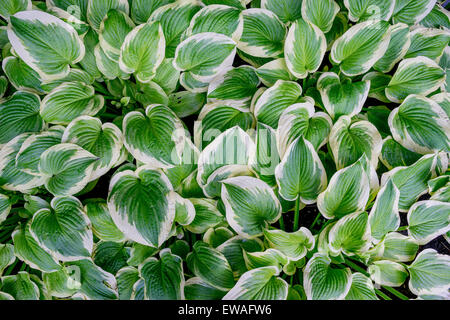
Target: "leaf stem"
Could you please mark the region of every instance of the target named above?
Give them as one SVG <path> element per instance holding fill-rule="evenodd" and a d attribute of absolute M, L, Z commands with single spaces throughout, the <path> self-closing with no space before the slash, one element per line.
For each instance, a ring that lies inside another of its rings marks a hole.
<path fill-rule="evenodd" d="M 315 218 L 313 222 L 310 227 L 311 230 L 314 226 L 315 226 L 319 219 L 321 215 L 320 211 Z"/>
<path fill-rule="evenodd" d="M 283 230 L 285 230 L 285 225 L 284 221 L 283 214 L 281 214 L 279 219 L 279 223 L 281 230 L 285 231 Z"/>
<path fill-rule="evenodd" d="M 298 197 L 295 204 L 295 209 L 294 213 L 295 213 L 294 219 L 294 223 L 293 230 L 294 232 L 298 230 L 299 226 L 299 222 L 300 200 L 300 196 L 298 196 Z"/>
<path fill-rule="evenodd" d="M 399 227 L 397 230 L 397 231 L 401 231 L 409 229 L 408 228 L 408 226 L 401 226 L 403 227 Z"/>

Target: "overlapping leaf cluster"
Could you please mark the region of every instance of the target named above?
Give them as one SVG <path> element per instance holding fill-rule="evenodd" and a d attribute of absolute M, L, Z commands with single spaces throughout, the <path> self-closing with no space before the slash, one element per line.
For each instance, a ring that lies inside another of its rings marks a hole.
<path fill-rule="evenodd" d="M 394 298 L 449 299 L 450 259 L 448 253 L 450 225 L 450 176 L 448 168 L 450 149 L 450 30 L 449 13 L 434 0 L 49 0 L 4 0 L 0 1 L 2 64 L 0 85 L 0 299 L 389 299 Z"/>

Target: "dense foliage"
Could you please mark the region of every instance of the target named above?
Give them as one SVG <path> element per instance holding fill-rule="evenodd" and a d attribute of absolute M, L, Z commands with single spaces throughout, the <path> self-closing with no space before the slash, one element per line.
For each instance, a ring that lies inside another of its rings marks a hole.
<path fill-rule="evenodd" d="M 369 299 L 449 299 L 450 282 L 450 172 L 448 168 L 450 149 L 450 14 L 435 0 L 50 0 L 0 0 L 0 41 L 2 65 L 0 84 L 0 299 Z"/>

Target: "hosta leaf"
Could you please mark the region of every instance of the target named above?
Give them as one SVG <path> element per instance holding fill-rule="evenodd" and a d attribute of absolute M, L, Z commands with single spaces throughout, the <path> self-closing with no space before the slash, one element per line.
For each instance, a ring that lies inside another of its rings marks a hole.
<path fill-rule="evenodd" d="M 0 224 L 5 220 L 10 212 L 12 204 L 9 197 L 6 195 L 0 193 Z"/>
<path fill-rule="evenodd" d="M 189 26 L 184 33 L 184 37 L 189 37 L 195 34 L 206 32 L 213 32 L 223 34 L 237 41 L 241 36 L 243 28 L 243 19 L 241 14 L 241 10 L 237 9 L 237 8 L 225 5 L 210 5 L 203 8 L 196 13 L 191 20 Z"/>
<path fill-rule="evenodd" d="M 184 299 L 184 276 L 183 272 L 182 259 L 178 256 L 171 253 L 170 249 L 166 248 L 160 252 L 160 259 L 152 257 L 147 259 L 139 268 L 139 272 L 145 283 L 145 298 L 152 300 L 165 300 L 169 299 L 176 300 Z"/>
<path fill-rule="evenodd" d="M 173 58 L 168 59 L 164 59 L 161 63 L 156 71 L 155 77 L 151 80 L 156 83 L 168 94 L 169 94 L 176 90 L 178 82 L 180 76 L 180 72 L 173 67 Z"/>
<path fill-rule="evenodd" d="M 436 4 L 436 0 L 396 0 L 393 14 L 392 19 L 394 23 L 402 22 L 409 25 L 413 25 L 419 22 L 428 15 L 428 14 Z"/>
<path fill-rule="evenodd" d="M 307 20 L 315 25 L 325 33 L 329 32 L 332 28 L 334 20 L 340 9 L 339 5 L 333 0 L 302 0 L 302 15 L 303 19 Z"/>
<path fill-rule="evenodd" d="M 417 28 L 411 32 L 411 44 L 404 58 L 412 58 L 416 57 L 421 56 L 427 57 L 433 60 L 438 61 L 442 55 L 445 49 L 448 45 L 450 40 L 450 32 L 447 30 L 434 29 L 422 28 Z"/>
<path fill-rule="evenodd" d="M 240 66 L 242 67 L 233 68 L 219 75 L 211 81 L 208 87 L 208 95 L 207 93 L 208 102 L 221 102 L 228 105 L 239 106 L 247 106 L 255 93 L 260 82 L 254 68 L 247 66 Z"/>
<path fill-rule="evenodd" d="M 77 81 L 63 83 L 55 88 L 43 99 L 40 110 L 40 114 L 46 122 L 57 124 L 67 124 L 78 116 L 85 115 L 95 115 L 101 110 L 104 104 L 104 98 L 100 95 L 96 95 L 93 87 L 84 83 Z"/>
<path fill-rule="evenodd" d="M 281 214 L 281 206 L 273 190 L 264 182 L 256 178 L 243 176 L 226 179 L 222 181 L 222 193 L 221 197 L 226 209 L 226 214 L 227 220 L 232 229 L 239 234 L 246 237 L 255 237 L 261 235 L 268 225 L 277 221 Z"/>
<path fill-rule="evenodd" d="M 118 271 L 115 277 L 117 282 L 119 300 L 130 300 L 132 293 L 134 284 L 139 280 L 139 271 L 133 267 L 124 267 Z"/>
<path fill-rule="evenodd" d="M 39 300 L 39 289 L 37 285 L 32 281 L 28 272 L 20 271 L 16 274 L 2 277 L 2 281 L 1 290 L 6 293 L 11 295 L 14 299 L 19 300 Z"/>
<path fill-rule="evenodd" d="M 253 8 L 242 11 L 244 22 L 242 35 L 238 43 L 238 48 L 245 53 L 253 56 L 265 58 L 275 57 L 283 52 L 283 43 L 287 32 L 286 27 L 282 21 L 278 18 L 276 14 L 269 10 L 257 8 Z"/>
<path fill-rule="evenodd" d="M 441 5 L 437 3 L 436 4 L 430 12 L 425 18 L 421 20 L 419 24 L 429 28 L 438 28 L 442 26 L 443 26 L 448 29 L 450 29 L 450 17 L 449 17 L 447 9 L 444 9 L 442 5 Z"/>
<path fill-rule="evenodd" d="M 282 22 L 286 23 L 293 22 L 302 16 L 301 7 L 302 9 L 302 1 L 290 0 L 261 0 L 260 7 L 271 11 L 275 13 Z"/>
<path fill-rule="evenodd" d="M 381 152 L 379 157 L 381 162 L 390 170 L 396 167 L 401 166 L 407 166 L 411 165 L 415 162 L 420 159 L 421 155 L 413 152 L 405 148 L 390 136 L 388 136 L 383 140 L 383 144 Z"/>
<path fill-rule="evenodd" d="M 277 128 L 279 119 L 284 110 L 291 105 L 297 102 L 302 93 L 302 88 L 297 82 L 278 80 L 275 85 L 265 91 L 258 99 L 254 108 L 254 114 L 258 121 L 275 129 Z"/>
<path fill-rule="evenodd" d="M 185 134 L 182 122 L 169 108 L 161 105 L 149 105 L 146 110 L 145 115 L 137 111 L 129 112 L 125 117 L 123 121 L 124 144 L 128 151 L 138 160 L 142 162 L 160 167 L 169 167 L 180 163 L 181 154 L 184 148 Z"/>
<path fill-rule="evenodd" d="M 406 148 L 414 152 L 422 154 L 443 150 L 449 153 L 450 149 L 450 121 L 444 109 L 438 104 L 432 100 L 421 96 L 413 95 L 409 95 L 400 106 L 392 111 L 389 117 L 389 125 L 394 139 Z"/>
<path fill-rule="evenodd" d="M 439 294 L 448 291 L 450 284 L 450 276 L 448 272 L 450 264 L 450 259 L 448 255 L 438 254 L 434 249 L 425 249 L 417 256 L 415 260 L 408 268 L 409 273 L 410 273 L 409 288 L 415 295 L 432 294 Z"/>
<path fill-rule="evenodd" d="M 42 153 L 38 167 L 40 172 L 45 180 L 45 186 L 50 193 L 59 196 L 76 194 L 86 186 L 90 179 L 93 169 L 98 158 L 89 152 L 76 145 L 68 143 L 61 143 L 51 147 Z"/>
<path fill-rule="evenodd" d="M 315 244 L 315 240 L 312 234 L 307 228 L 301 227 L 300 229 L 294 232 L 289 233 L 281 230 L 265 230 L 264 233 L 265 238 L 271 248 L 275 248 L 282 252 L 286 257 L 293 261 L 297 261 L 303 258 L 307 253 L 309 251 L 313 249 Z"/>
<path fill-rule="evenodd" d="M 92 28 L 93 29 L 98 32 L 100 30 L 100 26 L 102 21 L 108 13 L 108 11 L 112 9 L 116 9 L 122 11 L 127 15 L 129 11 L 129 4 L 127 0 L 97 0 L 95 1 L 88 1 L 87 12 L 87 20 Z"/>
<path fill-rule="evenodd" d="M 118 228 L 130 239 L 141 244 L 156 247 L 158 247 L 168 239 L 175 216 L 175 208 L 173 204 L 169 202 L 168 193 L 172 187 L 167 177 L 160 171 L 147 166 L 141 166 L 135 172 L 128 170 L 119 173 L 113 177 L 110 183 L 108 198 L 108 206 L 111 217 Z"/>
<path fill-rule="evenodd" d="M 352 274 L 351 285 L 350 289 L 346 295 L 345 300 L 378 300 L 378 299 L 375 293 L 373 284 L 371 279 L 361 273 L 357 272 L 357 273 Z"/>
<path fill-rule="evenodd" d="M 92 230 L 95 235 L 99 238 L 106 241 L 122 241 L 124 237 L 123 233 L 119 230 L 112 220 L 112 219 L 109 213 L 106 201 L 102 200 L 93 199 L 88 201 L 85 206 L 84 209 L 88 217 L 92 224 Z"/>
<path fill-rule="evenodd" d="M 337 268 L 332 266 L 330 258 L 317 252 L 309 261 L 303 271 L 303 281 L 306 294 L 308 300 L 340 300 L 345 298 L 351 287 L 352 281 L 352 274 L 350 268 Z"/>
<path fill-rule="evenodd" d="M 275 175 L 281 196 L 288 201 L 293 201 L 299 197 L 302 202 L 306 204 L 315 203 L 319 194 L 327 187 L 327 178 L 325 169 L 312 144 L 302 136 L 294 141 L 288 148 L 282 160 L 275 170 Z"/>
<path fill-rule="evenodd" d="M 119 62 L 120 69 L 126 73 L 132 73 L 135 75 L 136 79 L 142 82 L 148 82 L 153 78 L 158 67 L 164 59 L 165 49 L 165 41 L 162 26 L 157 22 L 152 22 L 150 23 L 142 24 L 133 29 L 125 38 L 121 48 Z"/>
<path fill-rule="evenodd" d="M 215 228 L 211 228 L 206 231 L 203 236 L 203 241 L 207 243 L 214 248 L 218 247 L 219 246 L 226 241 L 234 236 L 234 234 L 232 231 L 225 227 L 219 227 Z"/>
<path fill-rule="evenodd" d="M 344 0 L 344 4 L 349 11 L 349 19 L 354 22 L 359 21 L 363 21 L 371 19 L 378 19 L 388 21 L 393 13 L 395 5 L 395 0 L 370 0 L 366 1 L 362 0 Z"/>
<path fill-rule="evenodd" d="M 13 15 L 18 12 L 32 9 L 32 5 L 31 0 L 4 0 L 0 5 L 0 16 L 6 20 L 8 20 L 11 15 Z"/>
<path fill-rule="evenodd" d="M 374 66 L 374 69 L 381 72 L 390 72 L 394 67 L 405 55 L 410 47 L 411 43 L 411 37 L 408 24 L 399 23 L 391 26 L 391 39 L 387 50 L 383 57 L 376 62 Z M 393 4 L 396 1 L 392 1 Z"/>
<path fill-rule="evenodd" d="M 177 1 L 161 7 L 154 11 L 150 17 L 149 21 L 158 21 L 161 25 L 164 32 L 164 37 L 166 41 L 166 50 L 165 54 L 168 59 L 174 57 L 175 51 L 178 45 L 180 44 L 182 35 L 188 28 L 193 16 L 204 6 L 203 3 L 197 0 L 188 0 L 186 1 Z"/>
<path fill-rule="evenodd" d="M 133 0 L 131 4 L 130 11 L 130 16 L 136 24 L 146 23 L 149 18 L 154 11 L 160 7 L 173 2 L 176 0 Z"/>
<path fill-rule="evenodd" d="M 111 59 L 115 59 L 119 54 L 120 56 L 121 47 L 128 33 L 132 31 L 134 27 L 134 24 L 130 18 L 123 12 L 115 9 L 110 9 L 101 23 L 99 33 L 99 43 L 106 55 Z"/>
<path fill-rule="evenodd" d="M 194 125 L 194 142 L 199 149 L 203 149 L 219 135 L 228 129 L 237 126 L 246 131 L 252 127 L 254 123 L 254 119 L 251 113 L 247 109 L 233 106 L 226 105 L 221 102 L 216 102 L 218 103 L 206 104 L 201 111 Z"/>
<path fill-rule="evenodd" d="M 195 76 L 190 72 L 184 72 L 183 74 L 182 72 L 179 81 L 182 87 L 186 89 L 188 91 L 192 93 L 196 93 L 199 94 L 207 92 L 209 83 L 205 81 L 201 81 L 193 77 Z M 195 110 L 195 111 L 189 114 L 189 115 L 194 113 L 199 110 Z M 180 72 L 182 71 L 177 70 Z"/>
<path fill-rule="evenodd" d="M 386 235 L 381 242 L 380 241 L 374 249 L 374 256 L 370 257 L 373 259 L 380 260 L 391 260 L 397 262 L 405 262 L 412 261 L 416 255 L 419 248 L 419 246 L 413 238 L 401 234 L 396 232 L 391 232 Z"/>
<path fill-rule="evenodd" d="M 193 247 L 193 251 L 187 255 L 187 263 L 190 270 L 198 277 L 199 277 L 210 285 L 221 290 L 226 290 L 230 289 L 236 284 L 233 276 L 233 272 L 228 261 L 222 253 L 215 249 L 211 248 L 206 244 L 202 242 L 196 242 Z"/>
<path fill-rule="evenodd" d="M 21 91 L 25 91 L 37 94 L 41 94 L 46 93 L 42 87 L 40 78 L 37 72 L 30 67 L 21 59 L 13 56 L 9 56 L 3 60 L 2 65 L 3 70 L 7 77 L 9 81 L 16 90 Z"/>
<path fill-rule="evenodd" d="M 120 69 L 119 64 L 115 61 L 120 59 L 118 54 L 114 60 L 109 58 L 105 53 L 99 44 L 97 44 L 94 49 L 94 53 L 96 65 L 97 65 L 98 69 L 101 73 L 106 79 L 111 80 L 118 78 L 125 79 L 129 78 L 129 75 L 125 73 Z"/>
<path fill-rule="evenodd" d="M 189 72 L 194 79 L 201 82 L 209 81 L 227 68 L 231 67 L 236 51 L 236 43 L 230 38 L 222 34 L 210 32 L 204 32 L 192 36 L 180 43 L 175 52 L 175 57 L 173 63 L 176 69 L 180 71 Z M 214 51 L 214 55 L 209 54 Z"/>
<path fill-rule="evenodd" d="M 339 38 L 335 41 L 331 49 L 330 58 L 333 63 L 340 65 L 340 69 L 342 73 L 348 76 L 356 76 L 367 72 L 385 53 L 388 47 L 390 39 L 390 30 L 389 25 L 386 21 L 374 20 L 376 21 L 371 20 L 354 25 Z"/>
<path fill-rule="evenodd" d="M 400 196 L 400 192 L 392 180 L 388 180 L 386 184 L 381 188 L 378 194 L 369 216 L 369 220 L 372 237 L 378 241 L 382 239 L 388 232 L 397 230 L 400 225 L 400 217 L 398 211 L 398 207 Z"/>
<path fill-rule="evenodd" d="M 410 94 L 427 95 L 439 88 L 445 82 L 445 71 L 438 66 L 433 60 L 425 57 L 418 57 L 416 58 L 406 59 L 401 62 L 391 80 L 385 90 L 386 96 L 390 101 L 400 103 Z"/>
<path fill-rule="evenodd" d="M 290 28 L 285 42 L 284 55 L 288 69 L 296 78 L 306 78 L 309 73 L 313 73 L 317 71 L 321 64 L 327 48 L 325 36 L 323 32 L 317 26 L 312 23 L 299 18 Z"/>
<path fill-rule="evenodd" d="M 176 193 L 172 191 L 171 195 L 175 204 L 175 210 L 176 212 L 175 217 L 175 221 L 180 224 L 183 225 L 188 225 L 192 223 L 195 218 L 195 214 L 196 214 L 194 205 L 192 203 L 189 199 L 185 199 Z"/>
<path fill-rule="evenodd" d="M 392 76 L 388 74 L 384 74 L 379 72 L 368 72 L 362 79 L 363 81 L 370 80 L 370 87 L 368 96 L 377 100 L 385 103 L 389 103 L 391 101 L 386 97 L 385 90 L 386 86 L 388 85 L 392 78 Z"/>
<path fill-rule="evenodd" d="M 8 37 L 17 55 L 28 65 L 39 74 L 42 80 L 52 80 L 61 78 L 67 75 L 70 69 L 69 65 L 74 64 L 82 60 L 85 53 L 85 48 L 82 41 L 73 27 L 56 17 L 41 11 L 32 10 L 19 12 L 10 17 L 10 22 L 8 30 Z"/>
<path fill-rule="evenodd" d="M 198 277 L 194 277 L 189 279 L 185 282 L 184 291 L 185 298 L 188 300 L 215 300 L 222 299 L 226 292 L 213 287 Z"/>
<path fill-rule="evenodd" d="M 329 247 L 333 254 L 337 255 L 342 252 L 348 256 L 357 255 L 361 254 L 368 250 L 371 244 L 370 242 L 371 238 L 370 228 L 367 212 L 357 213 L 359 212 L 347 215 L 338 220 L 336 224 L 335 223 L 328 234 Z"/>
<path fill-rule="evenodd" d="M 217 200 L 208 199 L 192 198 L 189 199 L 194 206 L 195 210 L 195 217 L 193 221 L 185 228 L 193 233 L 203 233 L 210 228 L 214 227 L 221 223 L 224 219 L 223 215 L 220 212 L 217 208 Z"/>
<path fill-rule="evenodd" d="M 14 245 L 14 253 L 18 258 L 26 263 L 33 268 L 39 270 L 43 272 L 53 272 L 57 271 L 61 269 L 61 267 L 54 257 L 43 249 L 35 239 L 30 232 L 30 228 L 31 222 L 23 225 L 13 232 L 12 237 Z"/>
<path fill-rule="evenodd" d="M 269 248 L 262 252 L 255 252 L 253 253 L 244 251 L 244 256 L 246 265 L 249 270 L 252 269 L 269 266 L 281 267 L 289 262 L 286 256 L 280 251 L 276 249 Z"/>
<path fill-rule="evenodd" d="M 288 293 L 288 285 L 286 281 L 278 277 L 281 269 L 271 266 L 251 270 L 244 273 L 236 284 L 223 298 L 223 300 L 286 300 Z"/>
<path fill-rule="evenodd" d="M 22 91 L 17 91 L 7 100 L 3 102 L 0 102 L 0 146 L 5 144 L 20 134 L 27 132 L 39 132 L 43 127 L 43 120 L 39 114 L 39 110 L 41 102 L 38 95 Z"/>
<path fill-rule="evenodd" d="M 77 144 L 85 150 L 92 153 L 95 156 L 99 158 L 95 163 L 90 179 L 92 181 L 103 175 L 113 167 L 119 159 L 122 146 L 123 146 L 123 138 L 122 133 L 118 127 L 111 123 L 102 124 L 99 119 L 87 116 L 80 116 L 72 121 L 66 128 L 62 137 L 62 142 Z"/>
<path fill-rule="evenodd" d="M 338 170 L 330 179 L 327 189 L 318 196 L 317 203 L 318 208 L 322 215 L 328 219 L 336 217 L 339 218 L 351 213 L 363 211 L 369 198 L 370 187 L 369 184 L 369 178 L 366 172 L 363 162 L 363 157 L 355 163 L 345 168 Z"/>
<path fill-rule="evenodd" d="M 15 261 L 16 258 L 14 252 L 14 246 L 11 244 L 0 244 L 0 275 L 2 275 L 4 270 Z"/>
<path fill-rule="evenodd" d="M 270 87 L 274 85 L 277 80 L 284 80 L 288 81 L 296 79 L 290 72 L 286 65 L 286 61 L 284 58 L 280 58 L 271 61 L 259 67 L 256 72 L 261 81 L 265 86 Z"/>
<path fill-rule="evenodd" d="M 450 230 L 450 203 L 443 202 L 432 200 L 425 201 L 420 201 L 411 206 L 408 212 L 408 234 L 420 244 L 422 245 L 426 244 L 435 238 L 445 233 Z"/>
<path fill-rule="evenodd" d="M 119 270 L 127 265 L 127 261 L 129 257 L 128 251 L 124 244 L 108 241 L 99 241 L 95 246 L 93 253 L 92 258 L 95 264 L 100 267 L 104 270 L 112 274 L 116 274 Z"/>
<path fill-rule="evenodd" d="M 94 79 L 91 74 L 81 69 L 73 68 L 71 68 L 70 71 L 67 76 L 64 77 L 56 80 L 48 81 L 42 83 L 42 89 L 46 92 L 50 92 L 63 83 L 68 82 L 75 82 L 77 81 L 82 82 L 89 85 L 94 83 Z"/>
<path fill-rule="evenodd" d="M 16 191 L 20 191 L 26 193 L 30 191 L 30 189 L 40 186 L 44 183 L 42 177 L 29 174 L 20 170 L 20 169 L 16 167 L 16 157 L 22 145 L 27 138 L 32 135 L 29 133 L 24 133 L 12 139 L 7 144 L 2 146 L 0 150 L 0 184 L 3 189 Z"/>
<path fill-rule="evenodd" d="M 337 119 L 342 115 L 347 115 L 351 117 L 359 113 L 361 110 L 366 100 L 369 93 L 370 81 L 366 80 L 365 81 L 353 82 L 349 79 L 341 81 L 338 75 L 334 73 L 329 72 L 322 74 L 317 83 L 317 88 L 319 91 L 326 110 L 333 119 Z"/>
<path fill-rule="evenodd" d="M 371 278 L 375 283 L 379 285 L 383 285 L 393 287 L 398 287 L 402 285 L 405 281 L 408 276 L 408 272 L 403 265 L 396 262 L 385 260 L 375 261 L 369 266 L 367 270 Z"/>
<path fill-rule="evenodd" d="M 15 300 L 15 299 L 12 295 L 8 294 L 10 293 L 0 292 L 0 301 L 5 300 L 5 301 L 8 300 Z"/>
<path fill-rule="evenodd" d="M 352 123 L 350 116 L 341 116 L 331 129 L 329 139 L 329 143 L 336 165 L 337 169 L 342 169 L 356 162 L 361 156 L 365 154 L 373 166 L 377 168 L 378 158 L 382 148 L 382 138 L 376 127 L 371 123 L 367 121 L 355 121 Z"/>
<path fill-rule="evenodd" d="M 59 260 L 66 261 L 71 261 L 91 256 L 93 244 L 92 232 L 90 229 L 90 223 L 83 211 L 81 202 L 75 198 L 70 196 L 68 197 L 56 197 L 51 200 L 51 208 L 43 208 L 34 214 L 30 227 L 31 234 L 43 248 Z"/>
<path fill-rule="evenodd" d="M 438 156 L 429 154 L 424 156 L 408 167 L 397 167 L 382 176 L 381 182 L 382 186 L 390 177 L 400 191 L 399 208 L 401 212 L 407 211 L 416 201 L 419 197 L 427 191 L 427 181 L 434 176 L 434 172 L 438 161 Z"/>

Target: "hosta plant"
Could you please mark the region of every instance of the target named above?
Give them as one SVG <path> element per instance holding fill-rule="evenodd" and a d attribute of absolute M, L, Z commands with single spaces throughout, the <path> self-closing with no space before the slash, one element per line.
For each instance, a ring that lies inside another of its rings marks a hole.
<path fill-rule="evenodd" d="M 0 299 L 185 299 L 326 300 L 449 299 L 450 279 L 450 75 L 450 15 L 441 1 L 429 0 L 49 0 L 1 0 L 0 5 L 0 42 L 2 66 L 0 77 Z"/>

